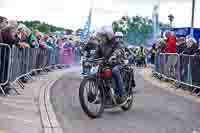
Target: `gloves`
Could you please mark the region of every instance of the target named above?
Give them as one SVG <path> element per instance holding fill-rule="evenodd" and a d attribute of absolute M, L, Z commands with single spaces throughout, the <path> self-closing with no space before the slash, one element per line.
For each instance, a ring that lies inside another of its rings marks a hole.
<path fill-rule="evenodd" d="M 30 45 L 26 43 L 22 42 L 23 43 L 18 43 L 17 47 L 20 48 L 30 48 Z"/>
<path fill-rule="evenodd" d="M 127 64 L 130 62 L 127 60 L 125 60 L 124 63 Z"/>

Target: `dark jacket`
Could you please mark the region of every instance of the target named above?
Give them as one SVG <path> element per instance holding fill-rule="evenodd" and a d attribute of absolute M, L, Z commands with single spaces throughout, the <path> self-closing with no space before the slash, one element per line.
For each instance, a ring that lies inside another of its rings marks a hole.
<path fill-rule="evenodd" d="M 96 51 L 95 58 L 104 58 L 110 62 L 110 63 L 115 64 L 119 64 L 124 63 L 124 60 L 127 59 L 126 56 L 124 48 L 119 44 L 116 44 L 113 43 L 109 44 L 105 44 L 99 45 L 99 46 Z"/>
<path fill-rule="evenodd" d="M 103 58 L 103 57 L 107 59 L 109 59 L 109 58 L 112 54 L 112 53 L 114 50 L 114 48 L 112 44 L 100 44 L 102 45 L 98 45 L 95 55 L 94 59 L 95 57 L 95 59 L 99 58 Z"/>
<path fill-rule="evenodd" d="M 195 55 L 198 55 L 199 57 L 200 53 L 200 49 L 197 49 L 195 53 Z"/>
<path fill-rule="evenodd" d="M 183 44 L 177 45 L 176 49 L 178 54 L 182 53 L 187 47 L 185 43 L 181 43 Z"/>
<path fill-rule="evenodd" d="M 197 52 L 198 48 L 198 46 L 197 45 L 193 45 L 193 46 L 189 48 L 185 48 L 185 51 L 184 49 L 183 54 L 189 55 L 193 55 Z"/>
<path fill-rule="evenodd" d="M 124 49 L 122 48 L 116 48 L 113 52 L 109 59 L 109 62 L 114 65 L 124 64 L 125 62 L 123 61 L 127 60 L 127 57 Z"/>

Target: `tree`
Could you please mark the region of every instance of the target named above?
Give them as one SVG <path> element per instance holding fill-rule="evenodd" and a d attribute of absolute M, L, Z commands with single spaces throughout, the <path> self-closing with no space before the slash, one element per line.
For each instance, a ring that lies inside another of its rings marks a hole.
<path fill-rule="evenodd" d="M 61 27 L 59 27 L 45 23 L 43 23 L 39 21 L 18 21 L 18 22 L 23 24 L 25 25 L 32 30 L 39 30 L 40 32 L 49 33 L 53 33 L 57 31 L 68 31 L 66 32 L 70 33 L 74 32 L 70 29 L 65 29 Z"/>
<path fill-rule="evenodd" d="M 49 31 L 49 26 L 44 23 L 39 25 L 38 24 L 37 28 L 40 32 L 47 33 L 49 33 L 50 29 Z"/>
<path fill-rule="evenodd" d="M 116 21 L 115 20 L 112 24 L 113 30 L 115 32 L 119 31 L 123 33 L 124 33 L 125 36 L 127 41 L 131 44 L 142 45 L 140 44 L 145 44 L 150 40 L 152 36 L 153 30 L 152 28 L 153 24 L 152 20 L 148 18 L 149 17 L 144 18 L 140 16 L 132 16 L 134 17 L 123 16 L 120 20 Z M 167 28 L 171 25 L 167 24 L 160 23 L 160 28 Z M 125 27 L 127 28 L 124 28 Z"/>
<path fill-rule="evenodd" d="M 159 24 L 160 28 L 170 28 L 172 26 L 169 24 L 165 24 L 161 23 Z"/>

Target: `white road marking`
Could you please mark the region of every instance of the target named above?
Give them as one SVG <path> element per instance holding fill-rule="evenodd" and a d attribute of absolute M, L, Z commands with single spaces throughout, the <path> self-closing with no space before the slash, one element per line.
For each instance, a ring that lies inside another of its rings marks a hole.
<path fill-rule="evenodd" d="M 4 98 L 0 98 L 0 102 L 6 102 L 19 103 L 27 103 L 34 104 L 34 102 L 31 98 L 30 100 L 26 99 L 10 99 Z"/>
<path fill-rule="evenodd" d="M 30 100 L 28 99 L 33 99 L 33 97 L 31 96 L 26 96 L 21 94 L 20 96 L 16 95 L 15 96 L 11 95 L 9 95 L 6 97 L 13 99 L 23 99 L 21 98 L 25 99 Z"/>
<path fill-rule="evenodd" d="M 24 106 L 20 104 L 14 103 L 12 103 L 2 102 L 2 104 L 6 105 L 19 109 L 27 110 L 32 111 L 37 111 L 37 107 L 33 105 L 30 104 L 29 106 L 25 105 Z"/>
<path fill-rule="evenodd" d="M 13 115 L 10 115 L 0 114 L 0 118 L 2 118 L 6 119 L 4 118 L 9 119 L 16 120 L 25 122 L 26 123 L 30 123 L 30 124 L 34 122 L 33 120 L 22 119 Z"/>

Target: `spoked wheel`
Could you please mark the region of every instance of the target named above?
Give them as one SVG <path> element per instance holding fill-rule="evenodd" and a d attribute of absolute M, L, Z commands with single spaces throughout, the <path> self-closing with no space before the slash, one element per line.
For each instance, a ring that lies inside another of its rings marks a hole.
<path fill-rule="evenodd" d="M 122 106 L 121 107 L 122 110 L 127 111 L 131 109 L 133 102 L 133 98 L 134 98 L 133 94 L 130 94 L 126 103 L 127 104 L 125 104 Z"/>
<path fill-rule="evenodd" d="M 91 78 L 85 77 L 81 83 L 79 90 L 79 97 L 80 103 L 84 112 L 91 118 L 97 118 L 101 116 L 104 110 L 104 102 L 105 98 L 103 92 L 103 91 L 98 85 L 95 79 L 93 78 Z"/>

